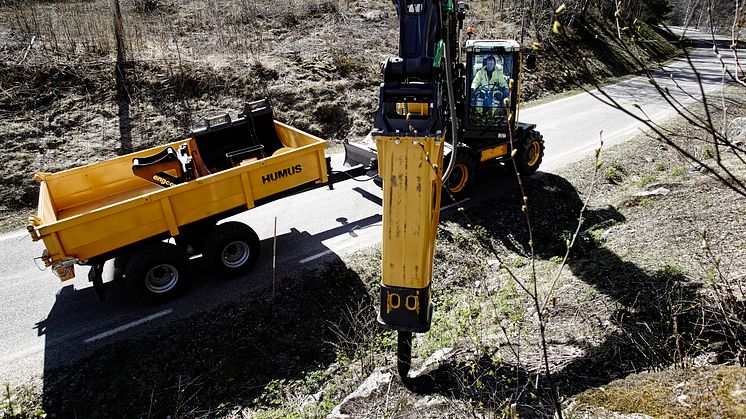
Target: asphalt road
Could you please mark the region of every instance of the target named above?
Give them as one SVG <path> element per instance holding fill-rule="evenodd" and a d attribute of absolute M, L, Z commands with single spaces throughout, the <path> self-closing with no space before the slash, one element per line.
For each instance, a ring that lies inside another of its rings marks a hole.
<path fill-rule="evenodd" d="M 335 185 L 334 190 L 318 189 L 253 209 L 233 218 L 251 225 L 262 239 L 262 255 L 256 268 L 244 279 L 227 281 L 199 269 L 199 261 L 195 259 L 193 280 L 186 294 L 175 301 L 159 306 L 138 305 L 132 301 L 118 281 L 110 282 L 114 276 L 113 261 L 107 262 L 104 275 L 109 287 L 109 299 L 100 303 L 87 280 L 87 268 L 78 267 L 76 279 L 61 284 L 50 271 L 41 271 L 33 259 L 42 253 L 42 244 L 32 242 L 24 230 L 0 236 L 0 382 L 19 382 L 88 355 L 96 348 L 167 324 L 175 319 L 188 317 L 199 311 L 208 311 L 225 302 L 239 300 L 243 295 L 266 294 L 272 277 L 272 241 L 275 217 L 277 221 L 277 278 L 287 281 L 304 268 L 345 256 L 380 241 L 381 211 L 381 192 L 373 183 L 349 180 Z M 599 102 L 591 92 L 563 98 L 520 111 L 520 121 L 536 123 L 547 144 L 542 171 L 549 172 L 591 154 L 598 145 L 600 130 L 607 146 L 625 141 L 639 131 L 643 124 L 628 116 Z M 637 103 L 653 121 L 662 122 L 675 113 L 659 96 L 644 77 L 637 77 L 606 87 L 606 91 L 632 112 L 642 115 Z M 701 75 L 706 91 L 711 92 L 720 87 L 721 67 L 710 48 L 692 49 L 693 62 Z M 686 92 L 695 97 L 701 97 L 694 73 L 683 60 L 675 60 L 665 68 Z M 513 183 L 508 175 L 496 171 L 493 176 L 482 176 L 471 203 L 499 193 Z M 672 90 L 677 89 L 664 73 L 658 72 L 656 78 Z M 694 100 L 683 92 L 675 96 L 684 104 Z M 341 161 L 340 156 L 334 156 L 335 166 Z"/>

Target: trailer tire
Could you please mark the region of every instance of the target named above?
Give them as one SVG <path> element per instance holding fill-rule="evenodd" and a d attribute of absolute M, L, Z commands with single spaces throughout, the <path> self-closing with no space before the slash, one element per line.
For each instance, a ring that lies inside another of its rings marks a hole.
<path fill-rule="evenodd" d="M 526 133 L 517 148 L 517 152 L 515 156 L 515 163 L 518 173 L 522 176 L 531 176 L 537 171 L 542 161 L 544 152 L 544 143 L 542 135 L 538 132 L 532 129 Z"/>
<path fill-rule="evenodd" d="M 187 281 L 187 257 L 183 250 L 172 244 L 161 242 L 148 244 L 138 249 L 133 253 L 126 266 L 124 276 L 125 283 L 128 289 L 134 296 L 143 298 L 150 302 L 160 302 L 170 300 L 180 293 Z"/>
<path fill-rule="evenodd" d="M 203 257 L 210 269 L 214 269 L 231 278 L 239 276 L 249 271 L 252 266 L 257 262 L 261 247 L 259 238 L 253 229 L 245 224 L 238 222 L 227 222 L 215 226 L 209 233 L 203 244 Z"/>
<path fill-rule="evenodd" d="M 469 149 L 459 147 L 454 167 L 449 177 L 443 186 L 446 191 L 447 196 L 449 192 L 457 202 L 468 196 L 474 183 L 477 167 L 477 159 L 473 152 Z"/>

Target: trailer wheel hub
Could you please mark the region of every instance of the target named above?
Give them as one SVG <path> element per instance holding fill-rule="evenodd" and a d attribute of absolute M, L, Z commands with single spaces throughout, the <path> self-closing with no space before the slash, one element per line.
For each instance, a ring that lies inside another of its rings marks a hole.
<path fill-rule="evenodd" d="M 145 285 L 148 290 L 153 293 L 158 294 L 166 293 L 175 287 L 179 280 L 179 273 L 177 268 L 170 264 L 160 264 L 149 270 L 145 277 Z"/>
<path fill-rule="evenodd" d="M 250 250 L 248 244 L 243 241 L 233 241 L 224 247 L 222 254 L 222 259 L 223 263 L 226 267 L 233 268 L 239 267 L 246 263 L 250 256 Z"/>

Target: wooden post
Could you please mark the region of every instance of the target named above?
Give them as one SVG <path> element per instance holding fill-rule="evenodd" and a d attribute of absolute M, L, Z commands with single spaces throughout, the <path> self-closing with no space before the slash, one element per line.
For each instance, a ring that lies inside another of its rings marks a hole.
<path fill-rule="evenodd" d="M 113 25 L 117 51 L 117 63 L 118 67 L 123 68 L 122 64 L 126 61 L 126 53 L 124 37 L 124 31 L 122 22 L 122 18 L 119 0 L 110 0 L 110 5 L 113 15 Z"/>
<path fill-rule="evenodd" d="M 277 233 L 277 217 L 274 217 L 273 251 L 272 262 L 272 303 L 274 304 L 276 296 L 276 255 Z"/>
<path fill-rule="evenodd" d="M 126 154 L 132 151 L 132 140 L 131 136 L 132 128 L 130 114 L 130 108 L 131 100 L 127 90 L 126 73 L 126 53 L 121 11 L 119 3 L 119 0 L 110 0 L 110 5 L 113 16 L 113 26 L 116 43 L 117 54 L 115 67 L 116 89 L 120 135 L 120 147 L 118 151 L 119 155 Z"/>

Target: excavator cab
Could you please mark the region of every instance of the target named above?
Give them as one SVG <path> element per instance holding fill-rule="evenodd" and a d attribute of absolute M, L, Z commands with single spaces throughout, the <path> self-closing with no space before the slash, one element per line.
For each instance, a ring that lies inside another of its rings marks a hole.
<path fill-rule="evenodd" d="M 520 66 L 520 49 L 518 43 L 512 40 L 497 40 L 483 41 L 469 40 L 466 45 L 466 60 L 465 67 L 466 89 L 464 126 L 466 130 L 488 130 L 507 131 L 509 115 L 515 115 L 518 98 L 518 86 Z"/>

